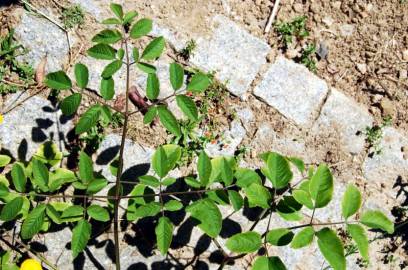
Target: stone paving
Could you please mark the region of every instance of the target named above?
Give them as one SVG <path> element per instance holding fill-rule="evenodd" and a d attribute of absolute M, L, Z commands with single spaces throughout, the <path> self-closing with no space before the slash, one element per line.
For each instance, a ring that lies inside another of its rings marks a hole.
<path fill-rule="evenodd" d="M 190 62 L 195 66 L 208 71 L 216 71 L 217 78 L 225 82 L 229 91 L 235 96 L 254 95 L 270 106 L 301 130 L 316 134 L 330 130 L 338 133 L 343 149 L 352 155 L 362 155 L 364 161 L 362 165 L 363 175 L 368 185 L 373 184 L 384 183 L 391 189 L 394 182 L 400 176 L 406 179 L 408 162 L 408 139 L 402 132 L 392 128 L 386 128 L 381 143 L 382 153 L 371 157 L 367 153 L 363 132 L 365 127 L 373 125 L 373 119 L 366 108 L 341 93 L 341 89 L 332 89 L 322 80 L 302 66 L 280 56 L 272 63 L 267 63 L 266 58 L 270 48 L 264 41 L 251 35 L 241 27 L 224 16 L 218 15 L 213 18 L 213 31 L 210 36 L 197 40 L 198 46 Z M 63 141 L 73 126 L 72 120 L 62 118 L 49 101 L 35 97 L 13 112 L 5 116 L 4 123 L 0 125 L 0 140 L 3 147 L 10 151 L 13 156 L 21 158 L 19 146 L 25 139 L 27 146 L 26 161 L 32 155 L 40 143 L 51 138 Z M 44 55 L 48 54 L 48 70 L 52 71 L 60 68 L 68 52 L 65 35 L 47 20 L 24 14 L 16 33 L 19 40 L 31 50 L 27 58 L 34 66 Z M 241 121 L 235 121 L 226 129 L 223 139 L 219 144 L 211 145 L 206 149 L 211 156 L 223 154 L 232 155 L 248 134 L 243 126 L 248 127 L 254 120 L 254 116 L 250 108 L 239 108 L 236 113 Z M 268 123 L 263 123 L 255 135 L 254 141 L 264 140 L 273 150 L 286 151 L 285 155 L 302 155 L 306 148 L 303 140 L 279 137 Z M 296 251 L 279 248 L 278 252 L 291 270 L 298 266 L 313 269 L 322 264 L 322 259 L 316 250 Z M 145 172 L 149 170 L 149 163 L 153 150 L 127 140 L 126 144 L 125 169 L 134 167 Z M 108 179 L 114 180 L 105 165 L 117 155 L 119 138 L 117 135 L 108 135 L 98 151 L 96 169 L 101 171 Z M 316 213 L 316 217 L 323 220 L 338 220 L 341 195 L 346 183 L 341 182 L 336 190 L 334 199 L 329 210 Z M 81 5 L 99 21 L 107 9 L 102 8 L 102 2 L 70 0 Z M 155 25 L 154 35 L 164 35 L 176 49 L 180 49 L 185 40 L 181 42 L 177 33 L 164 27 Z M 167 82 L 168 76 L 166 66 L 171 60 L 167 59 L 159 63 L 159 78 L 165 81 L 162 85 L 166 92 L 171 91 Z M 146 261 L 146 257 L 135 251 L 135 247 L 124 246 L 122 250 L 123 256 L 131 256 L 130 261 Z M 111 263 L 104 248 L 96 250 L 91 246 L 92 254 L 106 266 Z M 99 72 L 98 68 L 96 73 L 91 73 L 91 85 L 99 90 Z M 238 226 L 245 227 L 249 220 L 236 214 Z M 104 65 L 96 64 L 84 57 L 83 62 L 91 65 L 91 70 Z M 148 258 L 148 265 L 163 259 L 155 255 Z M 201 234 L 194 230 L 191 241 L 195 244 Z M 135 81 L 143 87 L 145 78 L 141 74 Z M 54 247 L 59 241 L 47 240 L 47 245 Z M 92 263 L 86 259 L 86 269 L 94 268 Z M 57 256 L 57 250 L 50 250 L 47 255 Z M 266 74 L 262 72 L 263 66 L 267 68 Z M 60 269 L 73 269 L 70 265 Z M 68 260 L 63 259 L 62 263 L 67 264 Z M 68 236 L 62 238 L 70 240 Z M 13 95 L 10 100 L 17 96 Z"/>

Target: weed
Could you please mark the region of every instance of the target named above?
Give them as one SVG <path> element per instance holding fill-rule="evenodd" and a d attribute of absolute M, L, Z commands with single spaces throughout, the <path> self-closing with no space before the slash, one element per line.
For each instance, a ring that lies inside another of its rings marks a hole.
<path fill-rule="evenodd" d="M 14 39 L 14 31 L 12 28 L 7 35 L 2 38 L 0 37 L 0 94 L 5 95 L 3 94 L 11 93 L 15 92 L 20 89 L 26 87 L 34 82 L 34 70 L 31 66 L 21 62 L 17 60 L 17 57 L 26 53 L 26 51 L 22 45 L 16 43 Z"/>
<path fill-rule="evenodd" d="M 73 28 L 84 23 L 84 13 L 82 9 L 79 5 L 73 5 L 63 10 L 62 15 L 62 21 L 64 25 L 67 29 Z"/>
<path fill-rule="evenodd" d="M 381 140 L 383 136 L 383 129 L 388 126 L 390 126 L 392 122 L 392 118 L 388 115 L 387 117 L 383 119 L 383 123 L 381 125 L 377 125 L 370 127 L 366 127 L 365 131 L 366 139 L 367 143 L 369 144 L 370 154 L 371 155 L 377 155 L 381 154 L 382 150 L 381 145 L 380 147 Z"/>
<path fill-rule="evenodd" d="M 191 40 L 187 42 L 186 47 L 181 50 L 180 53 L 179 53 L 182 58 L 188 61 L 193 54 L 193 53 L 196 48 L 197 44 L 196 44 L 195 40 L 191 39 Z"/>
<path fill-rule="evenodd" d="M 309 36 L 309 32 L 306 28 L 306 24 L 307 18 L 306 16 L 301 16 L 296 18 L 290 22 L 283 22 L 277 23 L 275 27 L 278 34 L 280 34 L 283 40 L 286 47 L 293 41 L 293 37 L 299 38 L 303 38 Z"/>
<path fill-rule="evenodd" d="M 302 51 L 302 54 L 300 58 L 300 62 L 313 72 L 317 71 L 316 70 L 316 62 L 314 58 L 316 51 L 316 46 L 313 44 L 309 45 Z"/>

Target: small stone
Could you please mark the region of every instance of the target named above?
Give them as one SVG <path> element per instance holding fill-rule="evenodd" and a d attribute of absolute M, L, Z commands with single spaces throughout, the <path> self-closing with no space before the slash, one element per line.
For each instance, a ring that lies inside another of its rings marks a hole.
<path fill-rule="evenodd" d="M 356 66 L 359 72 L 363 74 L 366 74 L 367 70 L 367 65 L 364 63 L 357 63 Z"/>
<path fill-rule="evenodd" d="M 340 32 L 343 37 L 349 37 L 354 33 L 354 29 L 355 29 L 354 25 L 348 24 L 344 24 L 340 26 Z"/>
<path fill-rule="evenodd" d="M 342 8 L 341 7 L 341 3 L 342 5 L 341 1 L 333 1 L 335 2 L 331 2 L 333 3 L 331 4 L 333 8 L 338 9 Z"/>
<path fill-rule="evenodd" d="M 293 9 L 297 12 L 299 13 L 303 12 L 303 5 L 300 3 L 296 3 L 293 5 Z"/>
<path fill-rule="evenodd" d="M 286 57 L 290 59 L 296 58 L 296 57 L 300 56 L 300 54 L 298 50 L 296 49 L 288 49 L 285 54 Z"/>
<path fill-rule="evenodd" d="M 323 18 L 322 21 L 326 26 L 331 27 L 329 26 L 333 25 L 334 21 L 332 17 L 327 16 Z"/>
<path fill-rule="evenodd" d="M 399 79 L 403 80 L 408 78 L 408 70 L 401 69 L 400 71 L 399 69 Z"/>
<path fill-rule="evenodd" d="M 295 63 L 283 57 L 278 57 L 275 63 L 271 65 L 260 83 L 254 88 L 254 94 L 262 99 L 269 105 L 275 108 L 282 114 L 293 121 L 300 126 L 311 126 L 314 120 L 317 116 L 318 110 L 328 91 L 326 83 L 308 70 L 305 66 Z"/>
<path fill-rule="evenodd" d="M 389 99 L 385 98 L 381 100 L 380 104 L 382 111 L 384 115 L 393 116 L 394 114 L 394 107 L 393 103 Z"/>
<path fill-rule="evenodd" d="M 384 95 L 377 94 L 373 96 L 372 95 L 371 101 L 372 99 L 372 103 L 378 103 L 382 100 L 383 96 Z"/>
<path fill-rule="evenodd" d="M 320 42 L 319 47 L 316 52 L 317 54 L 320 58 L 321 59 L 326 59 L 327 56 L 329 52 L 329 48 L 327 46 L 325 42 Z"/>
<path fill-rule="evenodd" d="M 406 51 L 405 49 L 402 53 L 402 58 L 404 61 L 408 61 L 408 48 Z"/>

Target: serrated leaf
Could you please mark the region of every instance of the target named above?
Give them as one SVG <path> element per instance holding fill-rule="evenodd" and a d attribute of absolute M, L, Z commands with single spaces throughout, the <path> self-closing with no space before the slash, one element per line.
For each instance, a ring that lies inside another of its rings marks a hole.
<path fill-rule="evenodd" d="M 3 167 L 9 164 L 11 160 L 11 157 L 10 157 L 6 155 L 0 155 L 0 167 Z"/>
<path fill-rule="evenodd" d="M 144 124 L 149 124 L 153 121 L 157 114 L 157 108 L 153 106 L 154 107 L 150 107 L 144 116 L 143 121 Z"/>
<path fill-rule="evenodd" d="M 135 219 L 147 217 L 155 216 L 159 213 L 161 209 L 161 205 L 159 203 L 155 202 L 151 202 L 144 205 L 139 206 L 136 210 L 133 216 Z"/>
<path fill-rule="evenodd" d="M 111 100 L 114 96 L 115 93 L 114 88 L 114 80 L 111 76 L 110 78 L 103 78 L 101 79 L 100 92 L 102 97 L 106 100 Z"/>
<path fill-rule="evenodd" d="M 26 177 L 23 167 L 20 164 L 16 163 L 14 164 L 13 164 L 11 172 L 12 181 L 15 188 L 18 192 L 25 192 L 25 188 L 27 180 Z"/>
<path fill-rule="evenodd" d="M 336 233 L 328 228 L 324 228 L 316 233 L 318 239 L 317 242 L 320 250 L 322 254 L 327 261 L 334 270 L 346 270 L 346 262 L 343 245 L 341 241 L 337 236 Z"/>
<path fill-rule="evenodd" d="M 75 93 L 65 98 L 64 99 L 61 103 L 60 106 L 60 108 L 63 114 L 69 116 L 75 114 L 78 109 L 80 105 L 82 99 L 82 95 L 79 93 Z"/>
<path fill-rule="evenodd" d="M 233 206 L 234 210 L 237 211 L 241 209 L 243 207 L 244 201 L 241 195 L 236 191 L 232 190 L 228 190 L 228 196 L 230 201 Z"/>
<path fill-rule="evenodd" d="M 173 134 L 178 137 L 181 136 L 181 129 L 179 124 L 177 120 L 173 114 L 164 106 L 157 106 L 157 107 L 159 118 L 161 122 L 166 129 Z"/>
<path fill-rule="evenodd" d="M 22 239 L 30 239 L 41 230 L 41 228 L 44 222 L 46 205 L 44 204 L 40 204 L 36 207 L 29 213 L 25 219 L 22 224 L 21 231 L 21 235 Z"/>
<path fill-rule="evenodd" d="M 89 79 L 89 73 L 88 69 L 85 65 L 81 63 L 77 63 L 74 67 L 74 71 L 76 80 L 78 86 L 83 89 L 87 87 Z"/>
<path fill-rule="evenodd" d="M 176 97 L 176 101 L 178 106 L 181 110 L 190 120 L 194 121 L 198 121 L 198 110 L 195 103 L 190 97 L 183 95 L 177 95 Z"/>
<path fill-rule="evenodd" d="M 139 176 L 139 181 L 143 184 L 147 185 L 148 186 L 154 187 L 158 187 L 160 186 L 160 182 L 156 177 L 149 175 Z"/>
<path fill-rule="evenodd" d="M 119 18 L 117 19 L 122 19 L 123 17 L 123 9 L 121 5 L 120 4 L 112 3 L 110 4 L 110 8 L 114 14 Z"/>
<path fill-rule="evenodd" d="M 303 190 L 299 190 L 294 190 L 292 193 L 292 195 L 297 202 L 305 206 L 310 209 L 313 209 L 313 202 L 309 193 Z"/>
<path fill-rule="evenodd" d="M 365 225 L 371 228 L 376 229 L 380 229 L 390 234 L 394 233 L 394 223 L 388 219 L 386 215 L 380 211 L 376 210 L 369 210 L 362 214 L 362 215 L 360 219 L 360 222 Z"/>
<path fill-rule="evenodd" d="M 136 11 L 130 11 L 126 13 L 123 18 L 123 25 L 125 25 L 131 23 L 132 21 L 138 14 Z"/>
<path fill-rule="evenodd" d="M 163 37 L 158 37 L 153 40 L 147 45 L 142 54 L 141 58 L 147 60 L 153 60 L 159 57 L 162 53 L 164 49 L 165 45 L 165 41 Z"/>
<path fill-rule="evenodd" d="M 299 171 L 299 172 L 303 173 L 305 169 L 305 165 L 303 161 L 303 160 L 300 159 L 296 157 L 291 157 L 287 159 L 292 163 L 292 164 L 296 166 Z"/>
<path fill-rule="evenodd" d="M 345 219 L 353 215 L 358 211 L 361 206 L 362 199 L 361 198 L 361 194 L 357 187 L 351 184 L 350 183 L 347 187 L 342 200 L 342 214 Z"/>
<path fill-rule="evenodd" d="M 97 59 L 110 60 L 114 60 L 116 56 L 116 50 L 110 46 L 106 44 L 97 44 L 87 50 L 88 55 L 92 57 Z"/>
<path fill-rule="evenodd" d="M 93 161 L 92 160 L 86 153 L 82 151 L 79 156 L 79 176 L 83 183 L 88 183 L 94 179 L 93 165 Z"/>
<path fill-rule="evenodd" d="M 270 230 L 266 235 L 266 241 L 271 244 L 277 246 L 284 246 L 289 244 L 292 240 L 294 236 L 293 232 L 291 230 L 284 228 L 278 228 L 276 229 Z"/>
<path fill-rule="evenodd" d="M 347 224 L 347 232 L 349 233 L 356 244 L 359 251 L 361 255 L 364 260 L 369 261 L 369 241 L 365 231 L 363 227 L 357 224 Z"/>
<path fill-rule="evenodd" d="M 168 177 L 163 180 L 162 181 L 162 185 L 165 186 L 169 186 L 173 184 L 177 181 L 176 178 L 172 177 Z"/>
<path fill-rule="evenodd" d="M 201 223 L 197 226 L 202 230 L 208 235 L 213 238 L 218 236 L 221 230 L 222 226 L 222 217 L 221 213 L 216 204 L 209 199 L 201 199 L 186 207 L 186 212 L 190 213 L 191 216 L 199 221 Z"/>
<path fill-rule="evenodd" d="M 224 156 L 221 160 L 221 178 L 223 182 L 227 185 L 231 185 L 233 178 L 233 172 L 231 167 L 229 163 L 225 157 Z"/>
<path fill-rule="evenodd" d="M 259 175 L 254 171 L 246 168 L 239 168 L 235 171 L 235 175 L 234 175 L 237 180 L 236 182 L 237 186 L 238 186 L 242 188 L 248 187 L 250 185 L 254 183 L 259 184 L 261 184 L 261 179 Z"/>
<path fill-rule="evenodd" d="M 115 24 L 121 24 L 121 21 L 116 18 L 109 18 L 104 20 L 103 19 L 102 24 L 110 25 Z"/>
<path fill-rule="evenodd" d="M 293 174 L 290 168 L 290 166 L 286 158 L 275 152 L 268 153 L 267 163 L 267 167 L 262 167 L 262 171 L 276 189 L 280 189 L 286 187 L 290 181 L 293 177 Z"/>
<path fill-rule="evenodd" d="M 164 209 L 168 211 L 177 211 L 183 208 L 183 204 L 179 201 L 175 200 L 171 200 L 167 202 L 164 205 Z"/>
<path fill-rule="evenodd" d="M 267 257 L 261 256 L 256 259 L 252 267 L 252 270 L 286 270 L 286 268 L 282 261 L 281 262 L 280 258 L 275 256 L 271 257 Z"/>
<path fill-rule="evenodd" d="M 1 211 L 0 216 L 0 220 L 7 222 L 12 220 L 15 219 L 21 210 L 24 202 L 22 197 L 16 197 L 5 205 L 4 206 Z"/>
<path fill-rule="evenodd" d="M 86 193 L 89 194 L 94 194 L 100 191 L 108 185 L 108 181 L 106 179 L 102 178 L 96 178 L 91 181 L 86 188 Z"/>
<path fill-rule="evenodd" d="M 284 219 L 290 221 L 300 221 L 303 217 L 301 213 L 300 212 L 301 207 L 302 209 L 302 205 L 297 202 L 292 196 L 284 196 L 282 200 L 280 200 L 276 208 L 278 214 Z"/>
<path fill-rule="evenodd" d="M 199 72 L 192 76 L 192 77 L 190 81 L 187 86 L 187 90 L 189 91 L 196 92 L 202 92 L 206 90 L 210 85 L 211 84 L 211 80 L 208 77 L 208 76 L 202 73 Z"/>
<path fill-rule="evenodd" d="M 315 233 L 313 227 L 310 226 L 303 229 L 296 234 L 293 239 L 290 246 L 294 249 L 298 249 L 307 246 L 312 243 L 314 236 Z"/>
<path fill-rule="evenodd" d="M 198 156 L 197 169 L 198 173 L 201 184 L 201 185 L 205 186 L 208 184 L 211 173 L 212 168 L 211 163 L 211 161 L 205 151 L 203 151 L 205 150 L 201 151 L 199 157 Z"/>
<path fill-rule="evenodd" d="M 67 90 L 71 88 L 72 87 L 72 83 L 70 79 L 66 74 L 64 71 L 58 71 L 56 72 L 48 73 L 46 76 L 45 83 L 48 87 L 57 90 Z"/>
<path fill-rule="evenodd" d="M 234 235 L 227 240 L 226 242 L 226 246 L 230 251 L 238 253 L 249 253 L 257 251 L 261 246 L 262 244 L 261 236 L 260 234 L 256 232 L 251 231 L 249 232 L 239 233 Z"/>
<path fill-rule="evenodd" d="M 160 217 L 160 218 L 157 225 L 155 230 L 157 243 L 158 248 L 162 255 L 166 254 L 169 248 L 172 241 L 173 235 L 173 231 L 174 227 L 169 218 L 165 217 Z"/>
<path fill-rule="evenodd" d="M 60 215 L 60 214 L 53 205 L 49 204 L 47 204 L 46 209 L 46 213 L 47 215 L 52 221 L 53 222 L 57 224 L 61 224 L 62 222 Z"/>
<path fill-rule="evenodd" d="M 37 159 L 33 159 L 31 164 L 32 164 L 33 179 L 36 185 L 38 185 L 42 191 L 48 191 L 49 173 L 48 169 L 45 164 L 41 161 Z"/>
<path fill-rule="evenodd" d="M 318 168 L 315 173 L 310 180 L 309 188 L 312 199 L 315 201 L 315 208 L 321 208 L 327 205 L 331 201 L 333 192 L 333 178 L 331 173 L 329 169 L 326 165 L 322 164 Z"/>
<path fill-rule="evenodd" d="M 168 172 L 166 163 L 167 159 L 166 154 L 162 146 L 158 147 L 153 155 L 152 160 L 152 165 L 153 169 L 160 178 L 162 178 L 166 176 Z"/>
<path fill-rule="evenodd" d="M 199 188 L 203 185 L 201 183 L 194 178 L 192 177 L 185 177 L 184 180 L 187 185 L 194 188 Z"/>
<path fill-rule="evenodd" d="M 92 205 L 87 208 L 87 212 L 90 217 L 98 221 L 106 222 L 110 220 L 110 216 L 108 210 L 98 205 Z"/>
<path fill-rule="evenodd" d="M 134 47 L 132 50 L 132 53 L 133 59 L 136 63 L 137 62 L 139 61 L 139 57 L 140 57 L 138 48 Z"/>
<path fill-rule="evenodd" d="M 139 69 L 144 72 L 149 74 L 150 73 L 155 73 L 157 69 L 152 65 L 146 63 L 140 62 L 139 62 L 136 64 Z"/>
<path fill-rule="evenodd" d="M 169 70 L 170 76 L 170 81 L 173 89 L 176 91 L 180 89 L 182 87 L 184 79 L 184 70 L 182 66 L 176 63 L 171 63 L 170 66 Z"/>
<path fill-rule="evenodd" d="M 113 29 L 114 30 L 109 29 L 105 29 L 97 34 L 92 38 L 92 42 L 106 44 L 112 44 L 117 42 L 122 39 L 122 37 L 121 33 L 117 30 Z"/>
<path fill-rule="evenodd" d="M 254 183 L 244 188 L 244 191 L 248 200 L 249 206 L 249 207 L 253 207 L 258 206 L 266 209 L 269 208 L 270 201 L 271 199 L 271 195 L 268 189 L 261 185 L 256 183 Z"/>
<path fill-rule="evenodd" d="M 73 205 L 71 206 L 70 206 L 63 211 L 60 217 L 63 222 L 72 222 L 77 221 L 83 219 L 84 208 L 81 206 L 77 205 Z"/>
<path fill-rule="evenodd" d="M 80 220 L 74 228 L 72 232 L 72 236 L 71 247 L 73 258 L 76 258 L 85 248 L 90 238 L 91 234 L 92 227 L 90 223 L 88 221 L 84 220 Z"/>
<path fill-rule="evenodd" d="M 110 63 L 106 66 L 105 67 L 101 75 L 103 77 L 101 78 L 107 79 L 111 78 L 117 71 L 119 71 L 122 66 L 123 63 L 122 60 L 116 60 Z"/>
<path fill-rule="evenodd" d="M 91 107 L 81 116 L 81 117 L 77 125 L 76 124 L 75 132 L 76 134 L 80 134 L 86 132 L 96 125 L 101 114 L 101 108 L 99 105 L 95 105 Z"/>
<path fill-rule="evenodd" d="M 152 20 L 144 18 L 142 19 L 141 19 L 134 24 L 130 31 L 130 36 L 133 38 L 139 38 L 148 34 L 151 32 L 152 28 L 153 25 Z"/>
<path fill-rule="evenodd" d="M 158 78 L 156 74 L 154 73 L 149 73 L 147 78 L 146 95 L 150 100 L 156 100 L 160 92 L 160 83 Z"/>

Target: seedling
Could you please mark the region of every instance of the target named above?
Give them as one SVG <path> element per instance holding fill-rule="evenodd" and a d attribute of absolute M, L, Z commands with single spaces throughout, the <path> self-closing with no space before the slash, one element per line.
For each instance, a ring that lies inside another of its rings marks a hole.
<path fill-rule="evenodd" d="M 392 125 L 392 118 L 388 116 L 387 117 L 383 119 L 383 121 L 381 125 L 377 125 L 370 127 L 366 127 L 365 131 L 366 139 L 366 140 L 369 145 L 370 155 L 377 155 L 381 154 L 382 150 L 381 146 L 380 146 L 383 135 L 383 129 L 388 126 Z"/>
<path fill-rule="evenodd" d="M 159 99 L 160 84 L 154 63 L 165 49 L 164 37 L 157 37 L 149 40 L 149 33 L 152 29 L 152 21 L 145 18 L 134 21 L 138 14 L 133 11 L 125 13 L 119 4 L 110 4 L 114 16 L 102 22 L 111 26 L 92 37 L 94 44 L 87 52 L 89 56 L 98 59 L 109 60 L 102 73 L 99 91 L 88 88 L 89 70 L 84 64 L 78 63 L 74 66 L 75 84 L 64 71 L 48 73 L 44 83 L 60 98 L 59 107 L 64 115 L 77 115 L 86 91 L 99 92 L 100 98 L 89 106 L 76 123 L 75 134 L 79 136 L 97 135 L 99 129 L 115 122 L 113 112 L 123 115 L 122 135 L 118 155 L 108 164 L 110 173 L 117 180 L 105 195 L 95 195 L 108 186 L 109 182 L 104 175 L 94 171 L 94 159 L 82 149 L 79 154 L 77 170 L 65 168 L 62 154 L 57 145 L 50 143 L 43 144 L 28 162 L 19 162 L 6 155 L 0 155 L 0 168 L 7 173 L 0 176 L 0 199 L 3 203 L 0 213 L 0 220 L 5 222 L 14 221 L 22 225 L 18 237 L 29 243 L 38 233 L 47 233 L 52 224 L 67 224 L 73 228 L 70 246 L 73 258 L 77 257 L 98 234 L 92 234 L 93 221 L 104 223 L 113 223 L 116 269 L 121 269 L 120 262 L 119 206 L 122 199 L 128 199 L 124 217 L 131 223 L 146 218 L 154 219 L 157 249 L 164 255 L 169 252 L 175 229 L 170 212 L 178 211 L 192 219 L 197 227 L 213 241 L 224 255 L 222 266 L 251 253 L 256 257 L 252 265 L 253 270 L 265 269 L 271 266 L 277 269 L 286 269 L 281 259 L 275 256 L 258 255 L 261 248 L 268 245 L 277 246 L 290 245 L 292 249 L 306 248 L 316 241 L 320 251 L 331 267 L 341 270 L 346 269 L 346 255 L 341 238 L 333 227 L 342 226 L 351 236 L 362 258 L 368 260 L 368 241 L 365 227 L 384 231 L 390 234 L 394 233 L 394 224 L 380 210 L 366 210 L 361 212 L 362 196 L 355 186 L 348 184 L 341 203 L 342 219 L 336 222 L 318 222 L 306 215 L 311 211 L 319 211 L 327 207 L 333 198 L 334 182 L 329 166 L 321 163 L 317 169 L 308 168 L 301 159 L 281 155 L 275 152 L 267 152 L 260 155 L 263 165 L 257 169 L 242 168 L 237 161 L 237 156 L 226 156 L 210 158 L 203 149 L 206 139 L 193 137 L 193 131 L 197 126 L 205 124 L 213 108 L 211 103 L 222 100 L 223 87 L 214 80 L 213 76 L 199 71 L 190 73 L 185 81 L 185 69 L 177 62 L 169 65 L 170 82 L 174 92 L 163 99 Z M 137 113 L 143 114 L 145 124 L 149 124 L 157 118 L 170 134 L 174 136 L 172 143 L 159 146 L 153 153 L 151 161 L 151 173 L 141 176 L 133 182 L 126 182 L 123 178 L 125 144 L 130 116 Z M 228 206 L 238 215 L 244 207 L 263 209 L 249 230 L 232 235 L 225 242 L 225 246 L 219 245 L 217 240 L 223 226 L 223 219 L 219 205 Z M 122 68 L 127 69 L 124 110 L 109 105 L 116 95 L 113 75 Z M 147 85 L 144 99 L 138 95 L 129 71 L 133 64 L 146 74 Z M 263 232 L 256 231 L 258 223 L 271 213 L 294 226 L 266 228 Z M 188 120 L 183 122 L 177 119 L 164 102 L 176 98 L 177 104 Z M 192 172 L 180 176 L 179 181 L 171 176 L 172 171 L 185 164 Z M 131 41 L 143 38 L 150 41 L 145 48 L 133 48 Z M 122 187 L 132 184 L 130 193 L 124 196 Z M 188 189 L 176 190 L 181 180 Z M 133 107 L 129 101 L 130 92 L 137 107 Z"/>
<path fill-rule="evenodd" d="M 65 28 L 68 29 L 76 27 L 84 23 L 84 13 L 82 9 L 79 5 L 73 5 L 63 10 L 62 15 L 62 21 L 64 25 Z"/>
<path fill-rule="evenodd" d="M 194 39 L 192 39 L 188 41 L 185 48 L 184 48 L 180 51 L 180 55 L 183 59 L 187 60 L 191 59 L 190 58 L 193 54 L 194 50 L 195 50 L 197 45 Z"/>
<path fill-rule="evenodd" d="M 26 53 L 26 51 L 22 45 L 16 43 L 13 36 L 15 31 L 12 28 L 5 37 L 0 37 L 0 94 L 5 95 L 3 94 L 11 93 L 15 92 L 20 89 L 25 88 L 34 83 L 34 71 L 31 66 L 21 62 L 17 60 L 17 57 L 22 55 Z"/>
<path fill-rule="evenodd" d="M 310 35 L 306 27 L 307 16 L 301 16 L 301 17 L 297 17 L 293 20 L 290 22 L 281 22 L 276 24 L 275 28 L 278 33 L 281 37 L 286 47 L 293 41 L 293 37 L 299 38 L 301 39 L 306 37 Z"/>
<path fill-rule="evenodd" d="M 316 64 L 315 60 L 316 46 L 313 44 L 309 45 L 302 51 L 302 54 L 300 58 L 300 62 L 307 67 L 310 71 L 315 72 L 316 72 Z"/>

